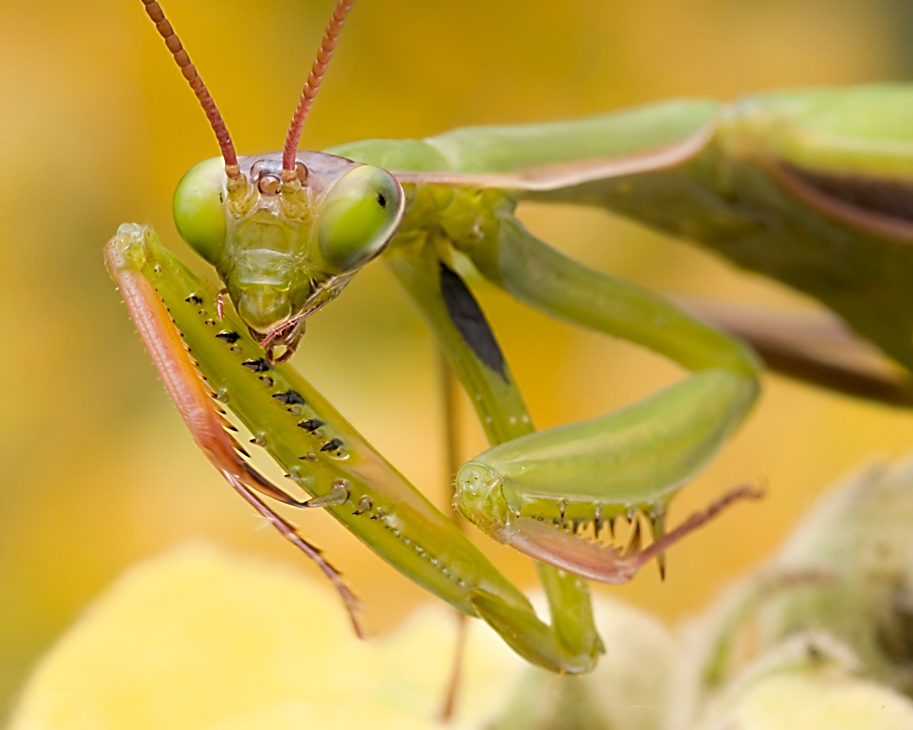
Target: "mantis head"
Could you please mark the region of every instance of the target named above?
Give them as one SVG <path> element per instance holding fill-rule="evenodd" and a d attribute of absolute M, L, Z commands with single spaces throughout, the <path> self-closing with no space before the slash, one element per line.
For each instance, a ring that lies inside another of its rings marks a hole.
<path fill-rule="evenodd" d="M 395 235 L 404 214 L 404 195 L 399 182 L 387 171 L 323 153 L 297 151 L 302 126 L 336 44 L 339 31 L 354 0 L 339 0 L 292 120 L 282 153 L 238 157 L 222 117 L 156 1 L 143 0 L 148 12 L 199 99 L 219 141 L 222 156 L 197 164 L 182 178 L 174 197 L 174 216 L 179 232 L 188 244 L 216 268 L 239 315 L 264 348 L 269 361 L 287 360 L 303 336 L 305 319 L 337 295 L 359 269 L 379 255 Z M 286 348 L 278 358 L 273 354 L 277 346 Z"/>
<path fill-rule="evenodd" d="M 174 200 L 174 220 L 183 238 L 201 256 L 215 266 L 240 317 L 266 349 L 270 360 L 274 346 L 283 345 L 290 356 L 303 333 L 305 318 L 335 297 L 358 270 L 381 253 L 395 234 L 403 216 L 404 198 L 400 185 L 386 170 L 315 152 L 301 152 L 296 155 L 296 173 L 293 179 L 285 180 L 279 153 L 239 158 L 239 177 L 226 176 L 222 159 L 212 158 L 193 167 L 178 185 Z"/>

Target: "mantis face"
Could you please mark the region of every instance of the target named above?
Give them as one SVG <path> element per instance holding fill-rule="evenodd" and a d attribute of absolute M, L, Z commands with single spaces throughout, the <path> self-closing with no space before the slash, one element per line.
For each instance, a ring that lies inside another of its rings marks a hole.
<path fill-rule="evenodd" d="M 212 158 L 192 167 L 178 185 L 174 200 L 174 218 L 180 234 L 189 245 L 216 268 L 239 315 L 273 360 L 272 347 L 284 345 L 283 360 L 293 352 L 304 332 L 304 319 L 336 296 L 356 272 L 384 250 L 397 231 L 404 212 L 403 189 L 392 175 L 377 167 L 355 163 L 347 159 L 315 152 L 298 152 L 295 175 L 283 174 L 281 153 L 239 157 L 240 175 L 229 178 L 222 158 Z"/>

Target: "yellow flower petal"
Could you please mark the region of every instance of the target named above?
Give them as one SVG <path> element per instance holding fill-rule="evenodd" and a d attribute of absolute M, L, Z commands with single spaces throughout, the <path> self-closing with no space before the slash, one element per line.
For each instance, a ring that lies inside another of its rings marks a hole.
<path fill-rule="evenodd" d="M 907 730 L 913 727 L 913 702 L 883 686 L 846 676 L 836 677 L 822 674 L 804 675 L 798 673 L 774 676 L 760 682 L 745 696 L 732 713 L 718 724 L 713 726 L 713 730 L 736 727 L 742 730 Z"/>
<path fill-rule="evenodd" d="M 201 545 L 190 545 L 140 565 L 124 576 L 65 636 L 39 666 L 23 694 L 10 730 L 235 730 L 248 727 L 405 728 L 434 727 L 451 666 L 457 619 L 444 605 L 419 615 L 390 638 L 365 641 L 356 640 L 336 595 L 325 586 L 313 584 L 298 573 Z M 474 726 L 496 711 L 523 665 L 481 622 L 472 622 L 462 702 L 464 721 Z"/>

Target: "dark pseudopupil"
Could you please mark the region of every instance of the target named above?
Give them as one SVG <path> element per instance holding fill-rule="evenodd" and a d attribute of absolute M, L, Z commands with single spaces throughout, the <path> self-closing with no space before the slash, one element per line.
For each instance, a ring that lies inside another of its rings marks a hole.
<path fill-rule="evenodd" d="M 386 206 L 386 200 L 385 196 L 381 193 L 378 193 L 377 198 L 379 205 L 383 208 L 387 207 Z"/>

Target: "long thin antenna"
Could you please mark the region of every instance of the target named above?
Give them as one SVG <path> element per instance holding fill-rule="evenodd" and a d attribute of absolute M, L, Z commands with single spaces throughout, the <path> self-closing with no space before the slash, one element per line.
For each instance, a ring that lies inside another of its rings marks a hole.
<path fill-rule="evenodd" d="M 229 133 L 222 117 L 214 101 L 165 15 L 157 0 L 142 0 L 146 10 L 173 56 L 183 75 L 199 100 L 217 138 L 229 177 L 237 178 L 240 174 L 236 152 Z"/>
<path fill-rule="evenodd" d="M 347 15 L 354 4 L 355 0 L 338 0 L 332 17 L 326 29 L 322 44 L 310 72 L 291 123 L 284 147 L 283 158 L 283 167 L 284 177 L 292 178 L 296 176 L 296 154 L 302 131 L 303 125 L 333 53 L 339 35 Z"/>

